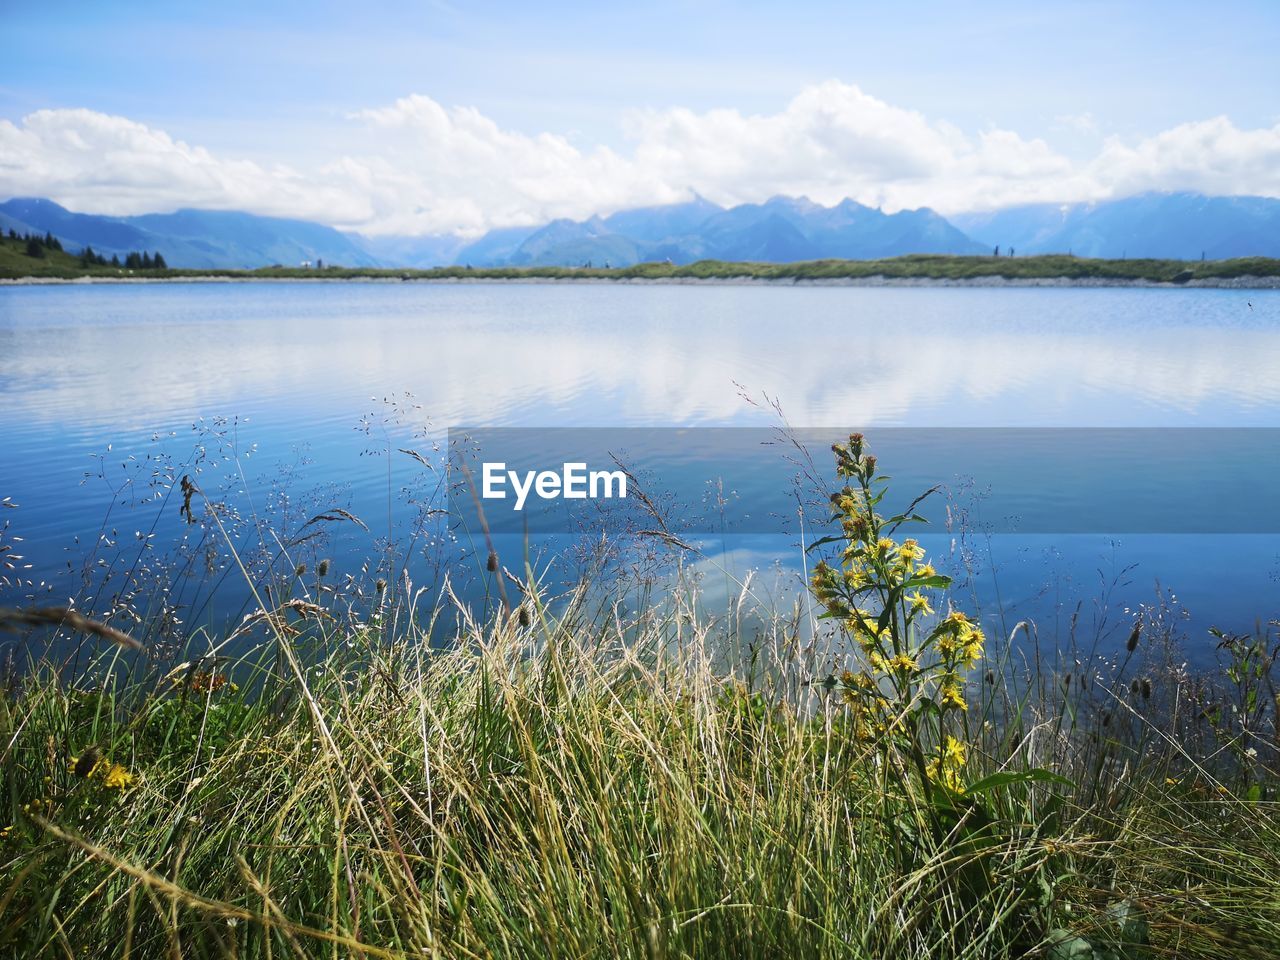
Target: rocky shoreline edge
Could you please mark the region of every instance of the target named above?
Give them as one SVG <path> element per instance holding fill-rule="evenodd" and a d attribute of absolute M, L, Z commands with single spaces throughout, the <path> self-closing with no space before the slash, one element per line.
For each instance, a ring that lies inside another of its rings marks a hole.
<path fill-rule="evenodd" d="M 1280 289 L 1280 277 L 1266 276 L 1217 277 L 1194 279 L 1179 283 L 1139 279 L 1050 277 L 1030 278 L 981 277 L 967 278 L 893 277 L 880 276 L 819 278 L 699 277 L 581 277 L 425 277 L 419 276 L 283 277 L 229 276 L 209 275 L 169 277 L 96 277 L 60 278 L 44 277 L 0 278 L 1 286 L 112 284 L 267 283 L 413 283 L 458 284 L 499 283 L 535 284 L 709 285 L 801 286 L 806 287 L 1078 287 L 1084 288 L 1125 287 L 1164 289 L 1195 288 L 1233 289 Z"/>

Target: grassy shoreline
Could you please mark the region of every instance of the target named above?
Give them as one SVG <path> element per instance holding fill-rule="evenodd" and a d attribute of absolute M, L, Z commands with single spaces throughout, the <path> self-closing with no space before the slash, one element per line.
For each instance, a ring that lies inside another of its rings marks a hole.
<path fill-rule="evenodd" d="M 838 284 L 1055 285 L 1122 285 L 1280 287 L 1280 260 L 1260 257 L 1217 261 L 1186 261 L 1143 259 L 1121 260 L 1088 259 L 1062 255 L 1016 257 L 914 255 L 882 260 L 824 260 L 783 264 L 704 261 L 686 265 L 646 263 L 624 268 L 566 268 L 560 267 L 391 269 L 328 267 L 321 270 L 272 266 L 254 270 L 205 270 L 177 269 L 129 271 L 109 266 L 84 265 L 73 255 L 52 251 L 43 259 L 29 258 L 7 240 L 0 248 L 0 283 L 219 281 L 285 280 L 298 281 L 475 282 L 589 282 Z"/>
<path fill-rule="evenodd" d="M 1206 771 L 1151 731 L 1155 708 L 1110 677 L 1092 699 L 1049 678 L 1018 721 L 990 729 L 1003 691 L 971 706 L 971 774 L 989 778 L 1050 766 L 1068 785 L 1013 781 L 932 831 L 933 806 L 914 780 L 885 777 L 883 752 L 856 734 L 845 694 L 802 684 L 793 623 L 780 617 L 760 642 L 774 676 L 727 676 L 709 666 L 715 638 L 706 621 L 682 613 L 595 624 L 579 610 L 461 625 L 454 649 L 431 651 L 410 628 L 392 636 L 377 624 L 269 641 L 237 666 L 199 659 L 141 668 L 110 652 L 73 684 L 39 670 L 0 703 L 4 792 L 13 808 L 0 848 L 0 948 L 45 955 L 229 957 L 632 957 L 1077 958 L 1135 960 L 1280 956 L 1280 807 Z"/>

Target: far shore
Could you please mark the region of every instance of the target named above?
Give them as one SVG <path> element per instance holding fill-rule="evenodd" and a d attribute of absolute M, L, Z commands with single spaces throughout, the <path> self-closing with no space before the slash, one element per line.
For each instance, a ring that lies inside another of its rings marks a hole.
<path fill-rule="evenodd" d="M 697 285 L 737 285 L 803 287 L 961 287 L 996 288 L 1039 287 L 1186 289 L 1191 288 L 1280 290 L 1280 276 L 1203 277 L 1176 282 L 1133 278 L 1092 277 L 1022 277 L 984 276 L 962 278 L 870 276 L 860 277 L 707 277 L 667 276 L 663 277 L 539 276 L 377 276 L 287 276 L 221 275 L 212 274 L 154 277 L 124 276 L 39 277 L 0 278 L 0 286 L 130 284 L 263 283 L 307 283 L 552 284 Z"/>
<path fill-rule="evenodd" d="M 1280 258 L 1250 257 L 1225 260 L 1095 259 L 1053 254 L 1022 257 L 911 255 L 880 260 L 822 260 L 780 263 L 703 260 L 688 264 L 648 262 L 622 267 L 492 266 L 459 265 L 425 268 L 271 266 L 254 269 L 183 268 L 124 268 L 102 262 L 88 263 L 62 251 L 50 250 L 38 267 L 14 244 L 6 243 L 0 261 L 0 284 L 87 283 L 185 283 L 234 282 L 525 283 L 739 285 L 902 287 L 1111 287 L 1280 289 Z"/>

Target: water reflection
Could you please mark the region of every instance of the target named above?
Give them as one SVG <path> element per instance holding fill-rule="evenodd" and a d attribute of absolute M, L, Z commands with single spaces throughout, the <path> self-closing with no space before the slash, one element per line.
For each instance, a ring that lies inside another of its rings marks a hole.
<path fill-rule="evenodd" d="M 189 427 L 201 417 L 239 416 L 235 449 L 261 453 L 238 464 L 251 491 L 265 489 L 263 478 L 304 463 L 298 474 L 358 512 L 385 515 L 389 496 L 421 483 L 421 469 L 406 458 L 368 456 L 442 435 L 447 425 L 764 425 L 777 419 L 763 397 L 775 398 L 794 425 L 1015 426 L 1278 426 L 1280 416 L 1280 291 L 1071 289 L 910 289 L 564 285 L 246 284 L 0 288 L 0 494 L 22 505 L 12 513 L 35 579 L 52 579 L 94 537 L 130 459 L 162 447 L 184 461 L 198 440 Z M 1219 577 L 1200 577 L 1191 558 L 1221 555 L 1213 569 L 1230 568 L 1230 546 L 1152 540 L 1136 548 L 1144 586 L 1173 579 L 1190 585 L 1206 619 L 1229 615 L 1241 622 L 1272 615 L 1276 546 L 1266 538 L 1248 542 L 1250 599 Z M 1064 575 L 1089 581 L 1101 543 L 1062 552 Z M 1025 575 L 1005 592 L 1025 599 L 1041 588 Z M 111 523 L 148 530 L 149 517 L 116 513 Z M 90 456 L 115 445 L 99 477 Z"/>
<path fill-rule="evenodd" d="M 1280 294 L 1259 291 L 829 289 L 616 287 L 351 285 L 260 284 L 180 288 L 8 289 L 0 292 L 0 359 L 6 435 L 50 425 L 80 433 L 179 424 L 197 415 L 270 412 L 269 428 L 331 425 L 360 415 L 370 396 L 410 391 L 435 421 L 502 424 L 729 423 L 752 418 L 733 384 L 778 396 L 793 422 L 935 425 L 1168 425 L 1194 420 L 1219 424 L 1272 423 L 1280 400 Z"/>

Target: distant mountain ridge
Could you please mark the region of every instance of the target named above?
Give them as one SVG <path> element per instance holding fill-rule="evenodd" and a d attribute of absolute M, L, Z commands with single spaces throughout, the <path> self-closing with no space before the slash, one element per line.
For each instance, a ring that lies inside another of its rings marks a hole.
<path fill-rule="evenodd" d="M 1218 197 L 1185 193 L 1149 193 L 1111 201 L 1093 203 L 1025 205 L 988 213 L 955 215 L 951 221 L 972 237 L 989 245 L 999 244 L 1020 253 L 1070 253 L 1084 257 L 1111 258 L 1225 259 L 1250 256 L 1280 257 L 1280 200 L 1262 197 Z"/>
<path fill-rule="evenodd" d="M 668 260 L 681 265 L 703 259 L 780 262 L 835 258 L 873 259 L 910 253 L 973 254 L 984 252 L 984 246 L 968 238 L 939 215 L 927 208 L 890 214 L 847 200 L 828 208 L 806 199 L 778 196 L 759 204 L 744 204 L 726 209 L 699 197 L 687 203 L 634 209 L 582 221 L 558 220 L 518 238 L 518 243 L 493 244 L 489 235 L 459 251 L 456 262 L 482 266 L 578 266 L 583 264 L 627 266 L 643 261 Z"/>
<path fill-rule="evenodd" d="M 320 259 L 349 266 L 377 266 L 380 262 L 338 230 L 311 222 L 259 216 L 242 212 L 184 209 L 168 214 L 114 217 L 74 213 L 47 199 L 16 198 L 0 204 L 0 229 L 55 234 L 69 249 L 88 246 L 108 256 L 136 250 L 161 251 L 170 266 L 202 269 L 251 268 L 276 264 L 291 266 Z"/>
<path fill-rule="evenodd" d="M 171 266 L 202 269 L 241 268 L 323 262 L 351 267 L 512 266 L 628 266 L 639 262 L 668 260 L 680 265 L 703 259 L 781 263 L 821 259 L 876 259 L 916 253 L 984 255 L 999 245 L 1002 253 L 1072 253 L 1084 257 L 1122 258 L 1219 259 L 1248 256 L 1280 257 L 1280 200 L 1262 197 L 1215 197 L 1192 193 L 1150 193 L 1117 200 L 1087 204 L 1039 204 L 945 217 L 928 208 L 887 213 L 847 199 L 828 208 L 802 197 L 782 197 L 726 208 L 698 196 L 687 202 L 630 209 L 579 221 L 563 219 L 540 225 L 496 228 L 475 239 L 452 235 L 366 237 L 310 222 L 227 211 L 190 210 L 128 217 L 111 217 L 72 212 L 47 199 L 19 198 L 0 203 L 0 229 L 57 236 L 70 251 L 89 246 L 108 256 L 136 250 L 161 251 Z"/>
<path fill-rule="evenodd" d="M 685 203 L 631 209 L 582 221 L 558 220 L 543 226 L 494 229 L 475 241 L 457 245 L 452 263 L 476 266 L 626 266 L 649 259 L 687 263 L 702 259 L 789 262 L 813 259 L 871 259 L 917 253 L 990 255 L 998 245 L 1003 253 L 1073 253 L 1079 256 L 1111 258 L 1225 259 L 1250 256 L 1280 257 L 1280 200 L 1262 197 L 1214 197 L 1191 193 L 1150 193 L 1090 204 L 1039 204 L 944 217 L 927 208 L 888 214 L 847 199 L 829 208 L 803 198 L 775 197 L 763 203 L 723 208 L 698 196 Z M 401 264 L 408 266 L 446 265 L 449 261 L 438 259 Z"/>

